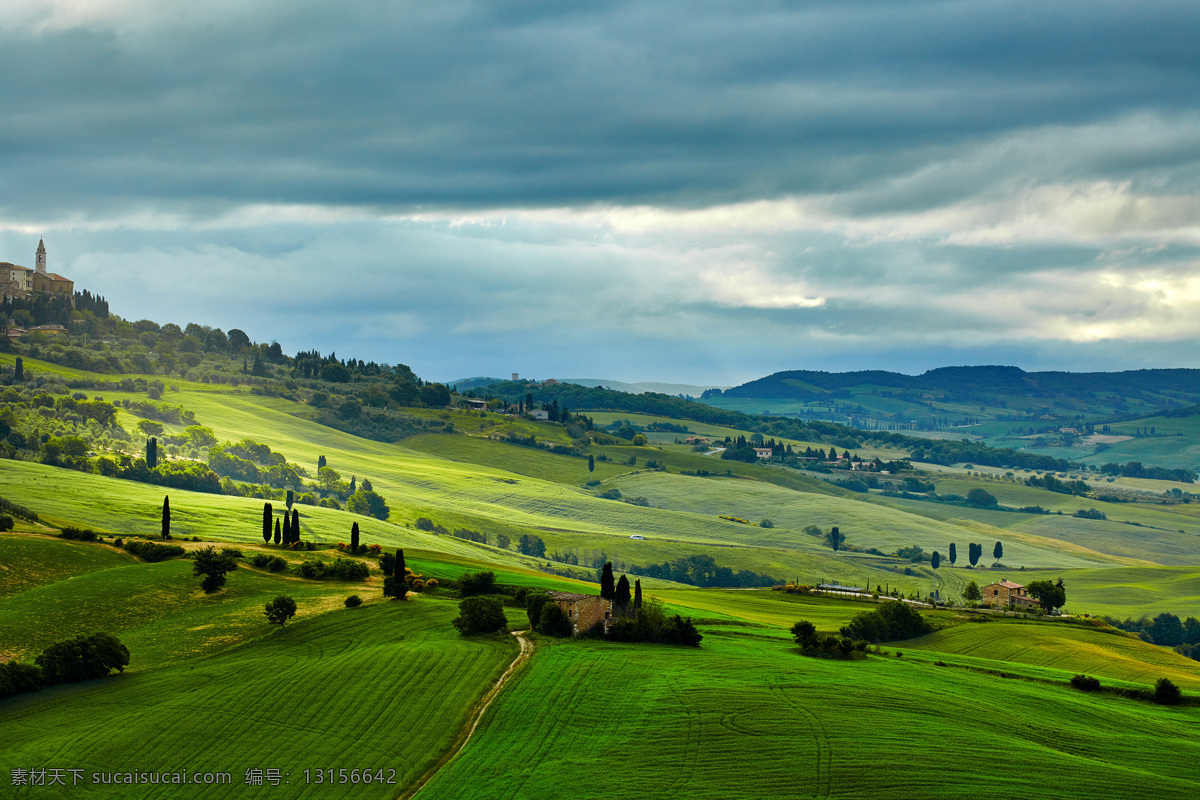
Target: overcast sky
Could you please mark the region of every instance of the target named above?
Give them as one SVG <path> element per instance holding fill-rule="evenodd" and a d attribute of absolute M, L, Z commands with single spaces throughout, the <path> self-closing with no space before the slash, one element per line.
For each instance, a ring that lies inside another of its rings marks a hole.
<path fill-rule="evenodd" d="M 1194 2 L 629 2 L 387 2 L 83 0 L 3 0 L 0 17 L 0 260 L 31 266 L 39 235 L 45 237 L 51 268 L 104 297 L 125 318 L 243 328 L 254 340 L 408 365 L 430 380 L 509 374 L 735 384 L 783 369 L 920 371 L 942 365 L 1004 363 L 1038 370 L 1200 366 L 1200 5 Z"/>

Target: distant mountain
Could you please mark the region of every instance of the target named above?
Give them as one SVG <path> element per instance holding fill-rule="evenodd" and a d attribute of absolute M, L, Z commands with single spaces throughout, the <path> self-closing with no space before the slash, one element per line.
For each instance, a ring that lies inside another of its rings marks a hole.
<path fill-rule="evenodd" d="M 913 392 L 933 392 L 965 396 L 994 394 L 1045 397 L 1061 396 L 1076 397 L 1090 393 L 1108 393 L 1124 397 L 1165 394 L 1181 397 L 1200 397 L 1200 369 L 1158 369 L 1103 373 L 1028 372 L 1012 366 L 939 367 L 916 376 L 883 371 L 865 371 L 838 373 L 799 370 L 781 372 L 723 391 L 722 396 L 732 398 L 782 398 L 800 400 L 813 400 L 848 394 L 851 389 L 889 389 Z"/>
<path fill-rule="evenodd" d="M 629 383 L 608 379 L 574 378 L 560 378 L 559 382 L 579 385 L 591 388 L 602 386 L 613 390 L 635 394 L 650 392 L 669 395 L 685 395 L 698 397 L 707 390 L 712 389 L 724 390 L 730 387 L 707 385 L 702 386 L 674 383 L 650 382 Z"/>
<path fill-rule="evenodd" d="M 571 378 L 555 378 L 560 383 L 569 383 L 589 388 L 604 387 L 617 391 L 635 394 L 650 392 L 674 396 L 683 395 L 698 397 L 704 392 L 711 389 L 722 390 L 730 387 L 707 385 L 703 386 L 686 384 L 655 382 L 628 383 L 609 379 Z M 461 392 L 500 383 L 506 380 L 501 378 L 473 377 L 452 381 L 449 385 L 455 387 Z"/>

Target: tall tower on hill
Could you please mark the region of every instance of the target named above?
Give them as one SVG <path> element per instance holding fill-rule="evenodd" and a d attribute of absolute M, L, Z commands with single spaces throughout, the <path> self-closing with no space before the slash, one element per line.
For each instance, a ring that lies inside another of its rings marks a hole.
<path fill-rule="evenodd" d="M 39 238 L 39 244 L 36 253 L 36 272 L 44 274 L 47 272 L 46 257 L 46 251 L 43 240 Z"/>

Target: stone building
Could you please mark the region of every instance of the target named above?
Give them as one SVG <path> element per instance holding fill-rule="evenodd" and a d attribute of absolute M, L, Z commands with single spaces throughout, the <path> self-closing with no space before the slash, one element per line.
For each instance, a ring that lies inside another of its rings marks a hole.
<path fill-rule="evenodd" d="M 19 298 L 26 297 L 31 291 L 50 294 L 64 294 L 73 299 L 74 293 L 73 281 L 65 277 L 47 270 L 47 252 L 43 241 L 39 239 L 39 244 L 35 254 L 36 269 L 32 269 L 6 262 L 0 262 L 0 294 L 10 297 Z"/>
<path fill-rule="evenodd" d="M 1037 601 L 1033 598 L 1028 596 L 1023 585 L 1008 581 L 1004 578 L 1001 582 L 989 584 L 981 588 L 981 602 L 986 605 L 1004 607 L 1011 604 L 1018 607 L 1026 607 L 1037 605 Z"/>
<path fill-rule="evenodd" d="M 612 618 L 612 601 L 597 596 L 558 591 L 549 591 L 548 595 L 562 610 L 572 625 L 573 634 L 577 635 L 588 630 L 598 622 L 603 622 L 606 633 Z"/>

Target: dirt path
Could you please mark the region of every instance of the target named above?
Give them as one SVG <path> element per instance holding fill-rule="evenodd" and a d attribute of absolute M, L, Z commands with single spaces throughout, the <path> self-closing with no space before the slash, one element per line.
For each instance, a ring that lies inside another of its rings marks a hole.
<path fill-rule="evenodd" d="M 434 765 L 403 793 L 399 796 L 398 800 L 409 800 L 417 795 L 433 777 L 455 757 L 467 744 L 475 732 L 484 714 L 509 680 L 533 652 L 533 644 L 523 635 L 529 631 L 517 631 L 512 634 L 520 641 L 520 652 L 505 671 L 476 706 L 469 720 L 460 731 L 453 744 Z"/>

